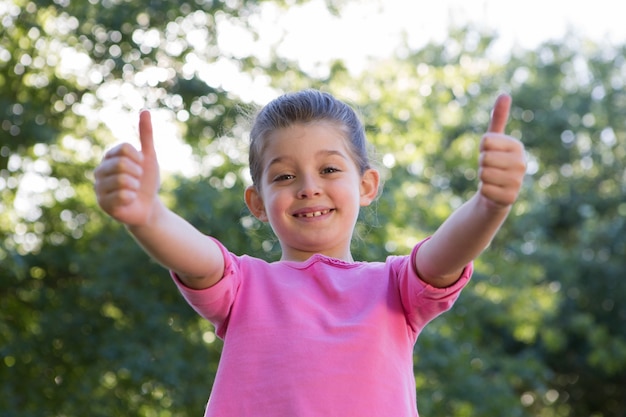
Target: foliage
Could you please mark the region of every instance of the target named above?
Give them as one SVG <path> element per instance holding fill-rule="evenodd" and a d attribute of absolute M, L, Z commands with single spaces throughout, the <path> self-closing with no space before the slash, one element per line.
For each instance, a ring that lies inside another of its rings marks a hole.
<path fill-rule="evenodd" d="M 209 324 L 196 316 L 177 293 L 164 270 L 149 260 L 123 229 L 96 208 L 91 172 L 115 137 L 99 120 L 112 106 L 133 113 L 143 106 L 165 108 L 193 153 L 190 176 L 165 176 L 163 195 L 169 205 L 203 231 L 219 238 L 234 252 L 275 259 L 277 247 L 269 229 L 249 216 L 241 198 L 246 184 L 246 114 L 255 106 L 205 74 L 224 62 L 252 78 L 267 78 L 278 92 L 309 86 L 326 89 L 360 108 L 386 184 L 376 206 L 363 212 L 353 250 L 357 258 L 371 260 L 408 251 L 416 241 L 428 235 L 475 190 L 477 146 L 497 92 L 505 90 L 515 99 L 508 131 L 526 143 L 529 165 L 524 191 L 509 220 L 486 252 L 476 262 L 474 279 L 453 309 L 427 327 L 417 343 L 415 372 L 420 413 L 432 416 L 626 416 L 622 395 L 626 387 L 626 288 L 620 281 L 626 266 L 626 138 L 625 47 L 598 45 L 573 37 L 529 51 L 516 51 L 504 62 L 490 57 L 494 36 L 468 28 L 455 30 L 444 44 L 430 44 L 419 50 L 400 48 L 401 56 L 374 63 L 361 75 L 348 74 L 342 62 L 332 63 L 327 77 L 313 78 L 275 54 L 269 63 L 256 56 L 223 51 L 218 40 L 221 22 L 253 31 L 247 24 L 262 3 L 256 1 L 135 2 L 94 0 L 89 2 L 0 1 L 0 241 L 0 413 L 4 416 L 76 415 L 181 416 L 200 415 L 216 371 L 221 345 Z M 336 14 L 342 2 L 328 2 Z"/>

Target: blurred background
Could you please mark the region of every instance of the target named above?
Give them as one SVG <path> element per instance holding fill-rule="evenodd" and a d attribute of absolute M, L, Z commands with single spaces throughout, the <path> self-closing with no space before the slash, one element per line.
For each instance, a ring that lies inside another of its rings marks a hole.
<path fill-rule="evenodd" d="M 0 416 L 129 416 L 162 417 L 202 415 L 222 348 L 210 324 L 196 316 L 179 295 L 165 270 L 149 260 L 122 228 L 97 209 L 93 187 L 93 171 L 107 149 L 121 141 L 137 142 L 138 111 L 151 108 L 163 171 L 162 195 L 167 204 L 203 231 L 222 240 L 232 252 L 276 260 L 279 248 L 269 228 L 251 217 L 242 200 L 247 183 L 248 114 L 280 93 L 310 87 L 324 89 L 353 105 L 361 114 L 385 181 L 383 194 L 372 208 L 363 211 L 352 251 L 357 260 L 382 260 L 390 254 L 405 254 L 476 190 L 477 147 L 497 94 L 508 91 L 514 99 L 508 132 L 525 143 L 529 166 L 520 200 L 490 248 L 477 261 L 474 279 L 451 311 L 428 325 L 414 349 L 419 414 L 432 417 L 463 416 L 626 417 L 626 284 L 626 32 L 615 2 L 528 1 L 519 3 L 489 1 L 315 0 L 208 0 L 131 2 L 123 0 L 0 0 Z"/>

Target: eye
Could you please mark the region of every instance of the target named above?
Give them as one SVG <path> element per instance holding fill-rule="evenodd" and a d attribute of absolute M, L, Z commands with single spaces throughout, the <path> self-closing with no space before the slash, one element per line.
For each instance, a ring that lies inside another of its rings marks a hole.
<path fill-rule="evenodd" d="M 342 171 L 338 168 L 334 167 L 330 166 L 332 167 L 327 167 L 322 169 L 321 172 L 323 174 L 330 174 Z"/>
<path fill-rule="evenodd" d="M 279 175 L 278 175 L 273 178 L 273 182 L 278 182 L 291 180 L 295 178 L 295 176 L 291 174 L 281 174 Z"/>

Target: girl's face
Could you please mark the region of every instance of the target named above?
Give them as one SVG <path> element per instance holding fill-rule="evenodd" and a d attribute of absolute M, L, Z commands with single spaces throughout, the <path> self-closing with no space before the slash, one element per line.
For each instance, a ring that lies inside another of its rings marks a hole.
<path fill-rule="evenodd" d="M 269 135 L 263 155 L 264 171 L 258 188 L 251 186 L 246 191 L 246 202 L 252 213 L 261 220 L 269 222 L 281 245 L 283 260 L 302 261 L 317 253 L 351 262 L 350 243 L 360 207 L 369 205 L 376 196 L 380 177 L 376 170 L 370 169 L 361 175 L 348 148 L 347 140 L 341 130 L 326 121 L 308 124 L 297 124 L 276 131 Z"/>

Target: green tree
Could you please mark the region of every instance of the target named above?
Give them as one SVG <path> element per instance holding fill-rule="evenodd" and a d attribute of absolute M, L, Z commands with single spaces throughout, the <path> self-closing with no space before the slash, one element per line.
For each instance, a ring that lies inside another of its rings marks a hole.
<path fill-rule="evenodd" d="M 620 281 L 626 266 L 625 215 L 626 173 L 626 95 L 624 91 L 623 76 L 626 65 L 623 46 L 611 48 L 582 41 L 571 41 L 560 44 L 545 44 L 536 54 L 521 56 L 514 62 L 518 68 L 511 74 L 524 82 L 519 94 L 520 107 L 519 118 L 528 120 L 520 128 L 535 156 L 538 170 L 532 183 L 532 199 L 518 230 L 522 236 L 519 257 L 523 256 L 542 271 L 542 280 L 558 298 L 557 310 L 545 317 L 536 329 L 533 348 L 554 373 L 548 384 L 549 399 L 561 413 L 624 416 L 626 411 L 621 394 L 624 390 L 626 359 L 626 306 L 623 302 L 626 290 Z M 535 401 L 546 401 L 546 397 L 536 396 Z M 528 68 L 537 67 L 535 75 Z"/>
<path fill-rule="evenodd" d="M 476 189 L 476 161 L 478 141 L 485 128 L 494 97 L 502 90 L 510 92 L 515 100 L 508 132 L 524 141 L 528 152 L 528 174 L 524 191 L 511 216 L 487 252 L 477 260 L 474 280 L 451 312 L 428 327 L 416 348 L 416 374 L 421 410 L 428 415 L 539 415 L 543 416 L 594 415 L 626 415 L 620 396 L 624 389 L 625 320 L 624 286 L 619 284 L 620 271 L 626 270 L 624 235 L 626 128 L 624 121 L 624 48 L 599 45 L 573 37 L 566 42 L 546 43 L 535 50 L 514 52 L 504 64 L 489 58 L 493 37 L 469 30 L 452 33 L 444 45 L 430 45 L 401 58 L 380 64 L 353 83 L 339 65 L 327 81 L 332 89 L 354 99 L 363 112 L 386 174 L 385 191 L 379 200 L 374 219 L 380 227 L 368 230 L 366 254 L 381 258 L 381 247 L 390 252 L 406 253 L 416 240 L 429 234 Z"/>
<path fill-rule="evenodd" d="M 0 241 L 0 411 L 3 416 L 78 415 L 180 416 L 201 414 L 217 365 L 221 346 L 210 325 L 187 307 L 162 268 L 151 262 L 124 231 L 96 208 L 91 172 L 116 137 L 99 121 L 112 106 L 132 113 L 145 106 L 162 109 L 192 151 L 190 176 L 166 176 L 162 191 L 167 203 L 201 230 L 220 238 L 232 251 L 274 259 L 278 251 L 270 230 L 249 216 L 241 199 L 246 183 L 246 114 L 254 107 L 202 71 L 224 64 L 250 78 L 268 77 L 277 92 L 311 86 L 326 89 L 357 106 L 362 113 L 386 182 L 376 206 L 363 212 L 354 256 L 370 261 L 409 250 L 416 241 L 428 235 L 475 190 L 477 146 L 497 93 L 505 89 L 515 100 L 508 131 L 526 144 L 530 164 L 524 191 L 511 216 L 487 252 L 477 261 L 474 279 L 452 311 L 432 323 L 417 342 L 415 372 L 420 413 L 433 416 L 626 416 L 621 394 L 626 388 L 625 287 L 619 281 L 624 270 L 626 201 L 625 48 L 593 44 L 574 38 L 511 54 L 506 61 L 489 58 L 494 37 L 468 28 L 452 32 L 448 41 L 414 50 L 404 47 L 402 56 L 375 63 L 359 76 L 347 72 L 342 62 L 332 63 L 328 77 L 313 78 L 275 54 L 271 62 L 219 49 L 219 30 L 224 22 L 246 30 L 261 1 L 140 3 L 93 0 L 88 6 L 79 2 L 0 1 Z"/>
<path fill-rule="evenodd" d="M 113 223 L 96 208 L 91 173 L 114 138 L 100 121 L 111 101 L 121 110 L 134 111 L 143 106 L 164 108 L 177 119 L 189 118 L 183 129 L 186 143 L 213 156 L 210 163 L 202 165 L 202 179 L 196 178 L 197 188 L 183 187 L 177 196 L 178 181 L 174 177 L 164 184 L 164 192 L 172 191 L 170 200 L 201 227 L 210 222 L 213 232 L 235 247 L 245 247 L 246 228 L 242 222 L 241 183 L 230 178 L 242 168 L 245 158 L 233 158 L 232 140 L 226 133 L 239 122 L 238 99 L 219 85 L 212 86 L 203 81 L 197 68 L 184 65 L 194 60 L 227 61 L 239 69 L 251 68 L 263 72 L 255 57 L 233 57 L 221 52 L 217 44 L 219 21 L 246 27 L 246 18 L 258 8 L 259 2 L 163 2 L 146 4 L 112 1 L 94 2 L 1 1 L 0 9 L 2 24 L 0 43 L 0 205 L 0 404 L 0 414 L 10 416 L 69 415 L 196 415 L 201 413 L 217 364 L 220 347 L 209 324 L 197 319 L 175 291 L 161 267 L 151 263 L 120 226 Z M 198 206 L 210 206 L 200 199 L 210 198 L 212 211 L 198 212 Z"/>

